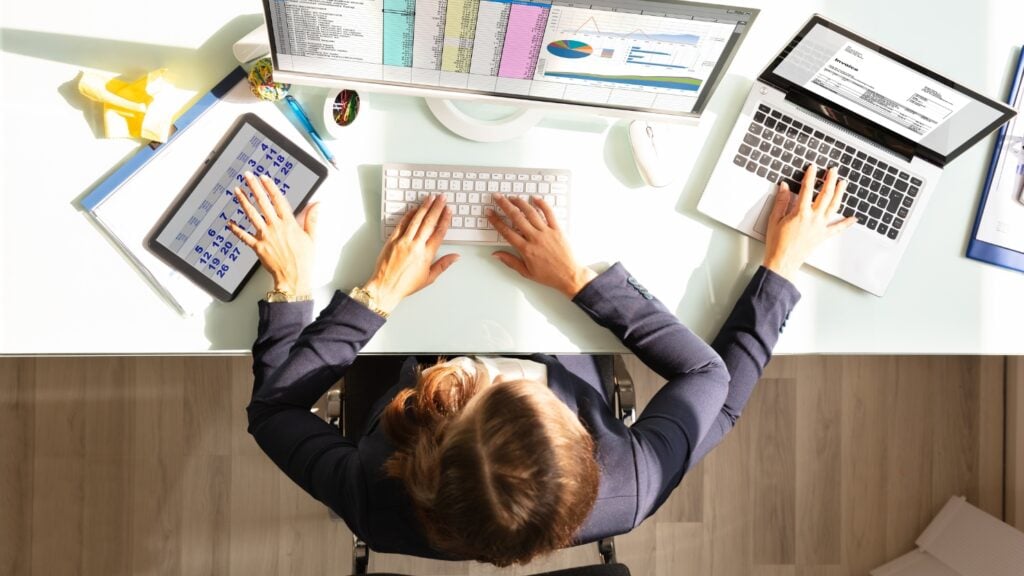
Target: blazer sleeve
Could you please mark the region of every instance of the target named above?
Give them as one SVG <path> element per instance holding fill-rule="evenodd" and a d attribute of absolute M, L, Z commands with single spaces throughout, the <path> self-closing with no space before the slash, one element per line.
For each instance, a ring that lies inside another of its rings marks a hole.
<path fill-rule="evenodd" d="M 802 297 L 794 285 L 783 277 L 762 266 L 755 272 L 711 346 L 719 353 L 729 370 L 731 379 L 725 403 L 709 434 L 693 454 L 693 463 L 698 462 L 734 427 L 772 355 L 773 350 L 791 312 Z"/>
<path fill-rule="evenodd" d="M 631 428 L 635 453 L 638 494 L 638 506 L 634 526 L 654 512 L 678 484 L 691 453 L 707 433 L 721 409 L 728 389 L 729 375 L 724 363 L 716 352 L 688 329 L 618 263 L 591 281 L 573 300 L 599 324 L 609 329 L 646 365 L 667 380 L 643 410 Z"/>
<path fill-rule="evenodd" d="M 312 310 L 312 303 L 259 303 L 260 318 L 257 337 L 253 349 L 254 391 L 248 408 L 248 430 L 261 448 L 282 471 L 307 492 L 336 511 L 356 534 L 363 534 L 365 525 L 365 486 L 356 445 L 343 437 L 340 431 L 309 411 L 312 405 L 342 377 L 361 349 L 385 322 L 381 317 L 338 291 L 330 303 L 313 323 L 308 323 Z"/>

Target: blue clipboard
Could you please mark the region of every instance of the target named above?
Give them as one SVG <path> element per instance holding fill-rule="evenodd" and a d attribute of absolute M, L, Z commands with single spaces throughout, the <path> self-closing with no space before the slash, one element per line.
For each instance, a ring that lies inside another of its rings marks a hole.
<path fill-rule="evenodd" d="M 1004 125 L 1000 130 L 983 192 L 979 204 L 966 255 L 969 258 L 1014 270 L 1024 272 L 1024 253 L 979 240 L 977 236 L 990 192 L 996 177 L 996 171 L 1004 152 L 1004 144 L 1008 129 L 1008 125 Z M 1019 57 L 1014 78 L 1007 100 L 1012 106 L 1014 98 L 1024 79 L 1024 48 L 1022 48 Z"/>
<path fill-rule="evenodd" d="M 202 97 L 177 119 L 171 135 L 165 143 L 152 143 L 143 147 L 82 199 L 79 203 L 84 212 L 107 236 L 147 282 L 156 293 L 181 315 L 188 315 L 187 309 L 138 257 L 135 250 L 124 243 L 119 236 L 97 217 L 95 211 L 104 201 L 114 194 L 129 180 L 164 150 L 170 147 L 187 128 L 195 123 L 233 88 L 248 75 L 242 67 L 236 67 L 209 92 Z"/>

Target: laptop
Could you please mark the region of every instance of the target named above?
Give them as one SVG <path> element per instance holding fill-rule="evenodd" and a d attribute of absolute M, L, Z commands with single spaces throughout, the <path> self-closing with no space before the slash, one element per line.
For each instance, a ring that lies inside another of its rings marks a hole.
<path fill-rule="evenodd" d="M 777 184 L 785 180 L 793 192 L 799 191 L 805 168 L 812 163 L 819 167 L 816 192 L 827 167 L 837 166 L 840 177 L 849 181 L 846 195 L 838 217 L 857 216 L 859 224 L 819 246 L 807 263 L 873 294 L 883 297 L 946 165 L 1014 115 L 1012 108 L 978 94 L 816 14 L 758 78 L 752 88 L 698 207 L 699 211 L 750 236 L 763 241 Z"/>

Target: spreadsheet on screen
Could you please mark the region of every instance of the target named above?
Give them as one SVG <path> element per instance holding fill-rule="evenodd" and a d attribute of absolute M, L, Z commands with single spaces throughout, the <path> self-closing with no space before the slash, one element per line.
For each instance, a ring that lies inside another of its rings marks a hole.
<path fill-rule="evenodd" d="M 551 0 L 348 0 L 339 3 L 322 0 L 265 0 L 277 68 L 294 73 L 517 98 L 679 114 L 700 113 L 712 87 L 738 45 L 756 12 L 745 8 L 647 0 L 623 0 L 580 3 Z"/>

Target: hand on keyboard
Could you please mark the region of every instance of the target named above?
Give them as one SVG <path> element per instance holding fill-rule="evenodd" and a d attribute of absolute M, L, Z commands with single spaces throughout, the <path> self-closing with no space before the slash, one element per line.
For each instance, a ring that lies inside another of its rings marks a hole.
<path fill-rule="evenodd" d="M 804 175 L 798 197 L 794 198 L 786 181 L 780 184 L 769 219 L 767 227 L 764 266 L 788 279 L 792 278 L 793 273 L 800 267 L 818 245 L 824 241 L 848 229 L 857 222 L 857 218 L 852 216 L 834 223 L 830 223 L 840 209 L 848 182 L 840 179 L 836 169 L 829 169 L 819 194 L 814 198 L 814 188 L 818 168 L 812 163 Z"/>
<path fill-rule="evenodd" d="M 390 313 L 402 299 L 430 285 L 460 257 L 456 254 L 449 254 L 433 261 L 448 229 L 452 217 L 443 195 L 432 195 L 427 197 L 419 207 L 406 213 L 386 242 L 378 258 L 375 272 L 364 288 L 373 295 L 382 310 Z"/>
<path fill-rule="evenodd" d="M 488 219 L 501 236 L 521 254 L 520 258 L 507 251 L 495 251 L 494 256 L 524 277 L 555 289 L 572 298 L 597 275 L 594 271 L 577 264 L 551 207 L 542 199 L 535 196 L 531 198 L 532 205 L 519 197 L 507 198 L 499 194 L 494 194 L 494 201 L 508 219 L 511 225 L 493 211 L 488 211 Z"/>

